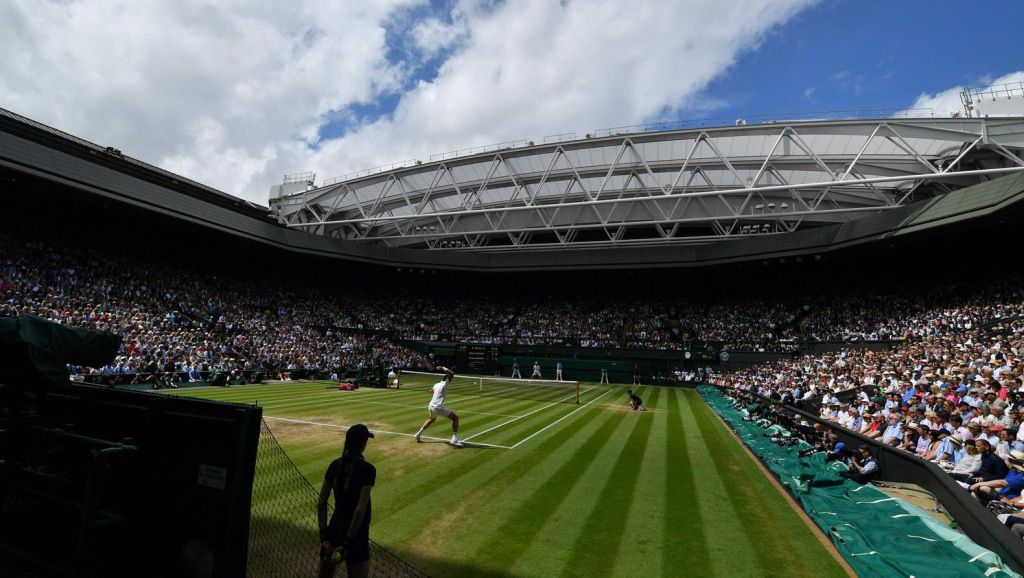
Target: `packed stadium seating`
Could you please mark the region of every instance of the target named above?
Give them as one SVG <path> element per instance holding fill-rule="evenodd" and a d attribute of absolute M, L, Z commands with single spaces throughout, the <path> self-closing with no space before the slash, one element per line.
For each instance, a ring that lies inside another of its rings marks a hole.
<path fill-rule="evenodd" d="M 0 315 L 34 315 L 69 325 L 111 331 L 124 337 L 119 356 L 108 367 L 70 367 L 76 379 L 109 384 L 167 384 L 213 380 L 220 374 L 239 381 L 343 374 L 375 362 L 384 367 L 427 368 L 430 361 L 407 344 L 413 341 L 454 341 L 528 346 L 569 345 L 581 348 L 686 351 L 711 342 L 714 350 L 795 352 L 812 343 L 831 342 L 830 352 L 801 355 L 777 355 L 773 361 L 710 374 L 691 364 L 678 373 L 680 381 L 705 381 L 765 395 L 816 413 L 826 420 L 945 466 L 951 474 L 970 473 L 979 460 L 970 443 L 987 438 L 995 455 L 1011 466 L 1014 452 L 1024 451 L 1024 284 L 1019 274 L 994 270 L 967 275 L 937 275 L 926 283 L 895 281 L 890 275 L 860 284 L 837 283 L 828 290 L 797 284 L 772 292 L 754 283 L 746 290 L 673 293 L 671 289 L 630 292 L 609 290 L 583 296 L 570 287 L 532 286 L 498 292 L 452 281 L 442 271 L 348 283 L 300 274 L 279 274 L 271 268 L 251 274 L 258 257 L 246 256 L 233 265 L 223 252 L 204 253 L 194 242 L 175 254 L 122 247 L 116 238 L 83 243 L 81 237 L 40 234 L 15 227 L 0 233 Z M 996 512 L 1013 524 L 1021 489 L 1013 485 L 997 502 Z M 827 450 L 831 439 L 822 435 L 821 446 Z"/>
<path fill-rule="evenodd" d="M 1021 497 L 1024 490 L 1024 376 L 1024 321 L 1019 300 L 1004 292 L 1001 299 L 985 304 L 976 301 L 924 312 L 914 317 L 913 333 L 896 346 L 878 351 L 853 348 L 754 366 L 713 376 L 713 383 L 767 396 L 808 411 L 817 411 L 822 419 L 940 465 L 946 472 L 990 507 L 1019 536 L 1024 536 L 1024 502 Z M 825 453 L 836 450 L 827 430 L 821 430 L 817 444 Z M 849 462 L 855 454 L 851 451 L 837 454 L 838 460 Z M 982 457 L 988 452 L 999 458 L 986 464 Z"/>
<path fill-rule="evenodd" d="M 72 368 L 72 373 L 91 375 L 90 380 L 111 383 L 151 382 L 156 375 L 168 382 L 209 380 L 217 372 L 250 379 L 257 372 L 275 378 L 294 373 L 358 368 L 376 351 L 385 366 L 417 366 L 422 360 L 413 352 L 379 336 L 337 333 L 338 325 L 348 325 L 344 308 L 312 290 L 299 294 L 286 288 L 247 279 L 228 279 L 205 273 L 199 268 L 176 267 L 165 263 L 126 262 L 122 256 L 60 244 L 3 239 L 0 250 L 0 315 L 33 315 L 65 324 L 114 332 L 123 336 L 122 350 L 113 364 L 100 368 Z"/>
<path fill-rule="evenodd" d="M 958 284 L 932 284 L 924 290 L 895 288 L 884 293 L 851 291 L 841 295 L 813 295 L 794 292 L 785 297 L 667 298 L 663 296 L 618 300 L 613 297 L 568 299 L 539 290 L 517 296 L 481 297 L 468 292 L 423 291 L 420 283 L 380 287 L 334 287 L 326 283 L 294 283 L 274 276 L 242 277 L 236 272 L 212 273 L 208 262 L 123 254 L 109 245 L 84 248 L 67 241 L 0 237 L 0 315 L 30 314 L 67 324 L 112 331 L 125 337 L 122 353 L 110 367 L 73 369 L 129 383 L 154 374 L 176 375 L 176 379 L 208 379 L 217 372 L 278 377 L 287 372 L 346 370 L 361 366 L 375 350 L 386 367 L 419 367 L 427 360 L 397 343 L 405 340 L 470 342 L 530 345 L 568 344 L 591 348 L 683 350 L 705 341 L 732 350 L 787 351 L 800 341 L 841 341 L 905 340 L 905 346 L 886 356 L 859 350 L 755 368 L 730 378 L 764 384 L 774 375 L 803 376 L 806 384 L 833 389 L 879 378 L 884 360 L 904 373 L 898 378 L 911 379 L 913 367 L 930 364 L 921 355 L 961 358 L 966 342 L 983 325 L 1024 315 L 1024 302 L 1017 277 Z"/>

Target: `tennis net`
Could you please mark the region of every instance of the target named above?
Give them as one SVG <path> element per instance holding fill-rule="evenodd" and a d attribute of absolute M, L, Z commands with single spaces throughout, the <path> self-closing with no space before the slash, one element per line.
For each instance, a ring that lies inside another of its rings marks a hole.
<path fill-rule="evenodd" d="M 534 379 L 530 380 L 456 374 L 448 386 L 449 395 L 454 394 L 521 399 L 569 403 L 579 403 L 581 393 L 587 393 L 588 389 L 580 387 L 579 382 Z M 443 378 L 443 374 L 408 370 L 402 370 L 398 376 L 400 388 L 417 389 L 428 389 Z"/>

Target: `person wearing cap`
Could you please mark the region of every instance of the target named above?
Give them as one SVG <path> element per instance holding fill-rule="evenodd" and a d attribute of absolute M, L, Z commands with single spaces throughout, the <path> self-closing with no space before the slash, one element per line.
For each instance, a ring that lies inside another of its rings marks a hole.
<path fill-rule="evenodd" d="M 442 380 L 431 387 L 432 399 L 428 406 L 428 417 L 414 436 L 417 443 L 421 442 L 421 437 L 426 428 L 436 420 L 438 415 L 451 419 L 452 427 L 452 436 L 449 442 L 452 446 L 463 448 L 463 442 L 458 439 L 459 417 L 454 411 L 444 405 L 447 393 L 447 389 L 454 376 L 453 370 L 439 365 L 436 369 L 444 373 Z"/>
<path fill-rule="evenodd" d="M 888 416 L 888 424 L 884 429 L 882 435 L 882 442 L 891 446 L 897 446 L 903 439 L 903 428 L 900 414 L 896 412 L 891 412 Z"/>
<path fill-rule="evenodd" d="M 976 421 L 970 421 L 966 426 L 967 433 L 965 439 L 975 439 L 979 438 L 982 434 L 983 428 L 981 423 Z"/>
<path fill-rule="evenodd" d="M 947 470 L 951 470 L 958 461 L 966 454 L 963 439 L 954 434 L 948 435 L 943 438 L 937 451 L 935 460 L 937 464 Z"/>
<path fill-rule="evenodd" d="M 1000 432 L 1004 430 L 1002 426 L 997 424 L 991 425 L 985 422 L 982 422 L 982 433 L 981 437 L 987 439 L 992 447 L 995 448 L 998 444 L 1000 440 Z"/>
<path fill-rule="evenodd" d="M 826 434 L 826 445 L 830 445 L 832 446 L 825 458 L 825 462 L 836 461 L 845 463 L 846 459 L 846 444 L 840 440 L 831 431 Z"/>
<path fill-rule="evenodd" d="M 871 454 L 871 447 L 865 444 L 858 449 L 858 454 L 851 459 L 850 469 L 839 473 L 840 476 L 851 479 L 860 484 L 864 484 L 877 477 L 880 473 L 879 465 L 876 458 Z"/>
<path fill-rule="evenodd" d="M 954 452 L 954 448 L 949 440 L 949 432 L 942 428 L 932 429 L 930 433 L 933 440 L 933 443 L 928 452 L 921 457 L 926 460 L 937 462 L 950 460 Z"/>
<path fill-rule="evenodd" d="M 370 494 L 375 484 L 376 468 L 364 459 L 364 453 L 368 440 L 375 436 L 364 424 L 355 424 L 347 431 L 342 456 L 329 464 L 317 503 L 317 513 L 321 539 L 321 560 L 319 574 L 320 578 L 331 578 L 334 574 L 335 566 L 332 560 L 333 553 L 338 552 L 344 557 L 349 578 L 365 578 L 369 572 L 369 528 L 371 521 L 372 507 Z M 334 495 L 335 509 L 333 516 L 327 522 L 327 503 L 332 491 Z"/>
<path fill-rule="evenodd" d="M 980 405 L 982 401 L 981 398 L 976 395 L 980 390 L 976 387 L 971 387 L 968 391 L 967 395 L 964 396 L 961 401 L 968 404 L 972 408 Z"/>
<path fill-rule="evenodd" d="M 969 488 L 980 501 L 985 504 L 994 499 L 1001 500 L 1005 499 L 1009 500 L 1020 495 L 1024 485 L 1024 452 L 1014 450 L 1009 456 L 1008 461 L 1011 466 L 1002 479 L 996 479 L 974 483 Z"/>
<path fill-rule="evenodd" d="M 870 424 L 866 420 L 865 428 L 861 431 L 862 435 L 872 439 L 880 437 L 886 426 L 885 417 L 880 410 L 871 415 Z"/>
<path fill-rule="evenodd" d="M 980 406 L 984 415 L 990 415 L 993 407 L 1001 404 L 1001 400 L 999 400 L 995 391 L 989 391 L 984 394 Z"/>
<path fill-rule="evenodd" d="M 967 423 L 973 415 L 971 407 L 966 401 L 961 400 L 957 405 L 955 415 L 960 416 L 963 421 Z"/>
<path fill-rule="evenodd" d="M 959 457 L 950 473 L 953 478 L 965 482 L 980 468 L 981 462 L 981 455 L 974 440 L 965 440 L 962 442 L 963 448 L 963 453 Z"/>

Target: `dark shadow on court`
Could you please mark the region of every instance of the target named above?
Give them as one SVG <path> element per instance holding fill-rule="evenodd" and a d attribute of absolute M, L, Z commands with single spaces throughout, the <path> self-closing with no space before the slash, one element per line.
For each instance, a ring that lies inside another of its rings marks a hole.
<path fill-rule="evenodd" d="M 258 527 L 257 533 L 250 538 L 248 577 L 285 577 L 307 578 L 315 575 L 318 564 L 318 536 L 311 525 L 272 518 L 253 519 L 253 525 Z M 454 577 L 513 578 L 513 574 L 416 554 L 399 550 L 387 552 L 421 573 L 413 573 L 403 565 L 395 562 L 379 551 L 375 558 L 372 553 L 370 576 L 377 577 L 398 578 L 427 575 L 438 577 Z M 344 570 L 340 569 L 335 575 L 342 578 L 345 574 Z M 371 539 L 380 538 L 373 533 L 371 528 Z"/>

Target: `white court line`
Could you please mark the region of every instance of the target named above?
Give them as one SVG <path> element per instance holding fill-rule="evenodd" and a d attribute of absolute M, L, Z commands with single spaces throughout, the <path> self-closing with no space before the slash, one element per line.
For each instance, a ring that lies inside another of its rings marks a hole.
<path fill-rule="evenodd" d="M 256 383 L 232 385 L 228 387 L 220 386 L 198 386 L 194 387 L 178 388 L 178 391 L 196 391 L 219 390 L 228 391 L 261 388 L 296 387 L 304 386 L 309 389 L 316 389 L 309 386 L 323 386 L 333 382 L 329 381 L 311 381 L 293 382 L 271 383 Z M 165 387 L 158 391 L 167 391 Z M 174 392 L 173 388 L 170 392 Z"/>
<path fill-rule="evenodd" d="M 584 409 L 593 403 L 612 392 L 614 390 L 609 390 L 587 403 L 545 427 L 510 447 L 514 449 L 529 440 L 578 412 Z"/>
<path fill-rule="evenodd" d="M 266 404 L 274 404 L 277 398 L 265 399 L 259 399 L 262 393 L 268 394 L 273 393 L 270 391 L 262 391 L 258 392 L 247 392 L 253 395 L 252 399 L 244 400 L 232 399 L 228 398 L 195 396 L 178 396 L 193 399 L 201 399 L 221 402 L 234 403 L 246 405 L 258 404 L 262 407 Z M 332 392 L 311 393 L 307 394 L 304 392 L 290 392 L 292 396 L 284 396 L 283 399 L 294 399 L 294 394 L 302 394 L 304 400 L 328 399 Z M 299 405 L 299 403 L 295 403 L 290 405 Z"/>
<path fill-rule="evenodd" d="M 468 437 L 464 440 L 469 440 L 475 437 L 479 436 L 524 418 L 539 412 L 570 399 L 575 398 L 577 394 L 573 393 L 572 395 L 547 405 L 523 415 L 514 417 L 514 418 Z"/>
<path fill-rule="evenodd" d="M 349 426 L 345 426 L 333 424 L 287 418 L 272 416 L 264 416 L 264 419 L 272 419 L 289 422 L 333 428 L 345 430 L 349 430 Z M 378 433 L 415 438 L 413 434 L 375 429 L 370 431 L 374 433 Z M 476 442 L 467 442 L 463 440 L 467 445 L 471 445 L 504 449 L 512 449 L 508 446 L 491 444 Z M 424 436 L 420 438 L 438 441 L 447 442 L 449 439 L 429 436 Z"/>

